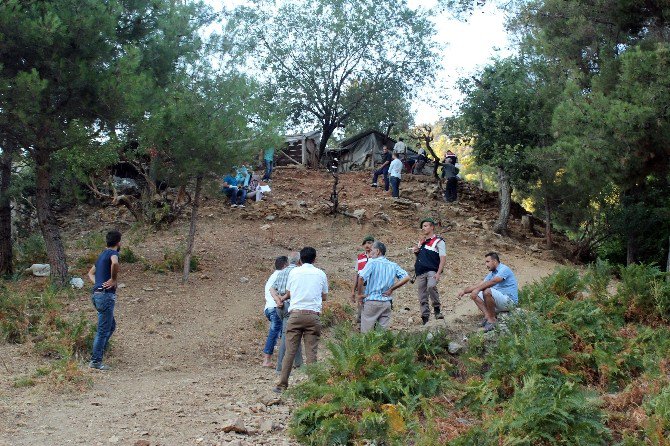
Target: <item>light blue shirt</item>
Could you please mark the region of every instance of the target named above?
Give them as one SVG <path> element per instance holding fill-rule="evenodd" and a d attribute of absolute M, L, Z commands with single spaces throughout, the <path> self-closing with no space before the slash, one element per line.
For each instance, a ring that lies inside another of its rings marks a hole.
<path fill-rule="evenodd" d="M 510 268 L 500 262 L 498 266 L 494 271 L 489 272 L 485 278 L 484 281 L 492 280 L 495 276 L 504 279 L 500 282 L 495 284 L 492 288 L 496 289 L 502 293 L 512 298 L 515 304 L 518 304 L 518 284 L 514 274 Z"/>
<path fill-rule="evenodd" d="M 268 148 L 266 148 L 264 152 L 264 160 L 269 161 L 273 161 L 275 152 L 275 149 L 272 147 Z"/>
<path fill-rule="evenodd" d="M 366 295 L 365 301 L 371 300 L 378 301 L 388 301 L 393 298 L 381 295 L 395 284 L 395 279 L 402 279 L 408 276 L 407 272 L 401 268 L 395 263 L 382 256 L 380 257 L 369 259 L 364 268 L 358 274 L 366 283 L 365 287 Z"/>

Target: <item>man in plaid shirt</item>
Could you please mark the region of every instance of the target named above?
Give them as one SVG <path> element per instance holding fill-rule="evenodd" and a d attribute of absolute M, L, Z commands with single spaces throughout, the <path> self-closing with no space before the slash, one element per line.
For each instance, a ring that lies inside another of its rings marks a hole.
<path fill-rule="evenodd" d="M 277 311 L 281 312 L 282 322 L 282 332 L 280 336 L 280 342 L 278 354 L 278 359 L 276 369 L 277 373 L 281 372 L 282 363 L 286 350 L 286 344 L 285 339 L 287 323 L 289 315 L 290 303 L 290 299 L 282 301 L 282 299 L 286 294 L 287 290 L 286 288 L 290 271 L 294 269 L 300 263 L 300 256 L 298 252 L 294 252 L 289 255 L 289 266 L 282 270 L 278 275 L 270 291 L 277 304 Z M 294 360 L 294 369 L 303 365 L 302 353 L 302 347 L 300 344 Z"/>

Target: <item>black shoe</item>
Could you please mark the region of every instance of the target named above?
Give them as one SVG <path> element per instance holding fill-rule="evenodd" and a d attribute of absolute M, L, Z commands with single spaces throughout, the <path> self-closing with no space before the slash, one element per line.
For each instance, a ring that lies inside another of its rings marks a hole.
<path fill-rule="evenodd" d="M 426 325 L 428 323 L 429 319 L 429 317 L 423 316 L 422 317 L 422 325 Z"/>
<path fill-rule="evenodd" d="M 438 320 L 444 319 L 444 315 L 439 312 L 435 312 L 435 319 Z"/>

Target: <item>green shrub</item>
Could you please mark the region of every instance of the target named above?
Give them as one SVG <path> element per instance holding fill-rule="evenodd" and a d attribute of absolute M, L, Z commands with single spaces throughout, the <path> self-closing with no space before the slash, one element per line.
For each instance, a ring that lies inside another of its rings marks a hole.
<path fill-rule="evenodd" d="M 185 254 L 184 249 L 165 249 L 162 261 L 150 266 L 149 269 L 161 273 L 165 273 L 166 271 L 177 272 L 183 271 Z M 190 273 L 199 270 L 199 260 L 196 255 L 192 255 L 190 261 Z"/>
<path fill-rule="evenodd" d="M 611 280 L 613 269 L 612 265 L 605 260 L 597 259 L 596 261 L 589 265 L 587 272 L 584 279 L 590 292 L 591 297 L 598 299 L 606 298 L 608 293 L 607 288 Z"/>
<path fill-rule="evenodd" d="M 667 279 L 668 274 L 663 272 L 655 265 L 632 264 L 628 266 L 620 268 L 621 281 L 614 299 L 614 304 L 620 308 L 627 320 L 646 321 L 657 318 L 670 321 L 670 283 Z"/>
<path fill-rule="evenodd" d="M 595 400 L 576 383 L 534 374 L 524 378 L 522 385 L 518 385 L 512 398 L 503 405 L 502 416 L 493 418 L 487 426 L 490 436 L 504 439 L 501 444 L 516 445 L 608 445 L 609 432 L 603 424 L 603 416 Z"/>
<path fill-rule="evenodd" d="M 33 264 L 38 263 L 48 263 L 48 259 L 46 251 L 46 246 L 42 235 L 38 233 L 34 233 L 25 239 L 19 242 L 14 244 L 14 262 L 18 270 L 28 267 Z"/>
<path fill-rule="evenodd" d="M 119 260 L 123 263 L 135 263 L 139 261 L 140 259 L 130 247 L 127 247 L 123 246 L 119 254 Z"/>
<path fill-rule="evenodd" d="M 650 419 L 650 435 L 660 432 L 666 439 L 670 438 L 670 384 L 667 384 L 660 392 L 647 400 L 643 406 Z"/>
<path fill-rule="evenodd" d="M 387 331 L 373 331 L 366 334 L 337 334 L 337 341 L 327 344 L 332 356 L 323 364 L 318 364 L 308 370 L 309 380 L 293 389 L 291 393 L 303 405 L 295 411 L 291 423 L 293 431 L 299 440 L 307 444 L 322 445 L 350 444 L 357 439 L 366 439 L 382 444 L 392 438 L 399 438 L 412 434 L 404 431 L 408 418 L 417 417 L 423 401 L 439 393 L 448 382 L 447 363 L 435 355 L 437 351 L 445 352 L 446 336 L 441 331 L 429 338 L 424 334 L 406 334 Z"/>

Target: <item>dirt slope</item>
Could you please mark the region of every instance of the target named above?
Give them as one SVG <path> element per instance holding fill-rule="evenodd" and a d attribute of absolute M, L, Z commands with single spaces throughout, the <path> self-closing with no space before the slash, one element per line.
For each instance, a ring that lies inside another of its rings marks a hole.
<path fill-rule="evenodd" d="M 473 303 L 455 298 L 458 290 L 484 276 L 483 254 L 492 249 L 500 252 L 504 262 L 513 268 L 522 285 L 551 272 L 558 265 L 555 252 L 532 252 L 527 248 L 539 240 L 522 234 L 516 221 L 512 223 L 514 238 L 501 238 L 487 230 L 495 216 L 495 202 L 471 188 L 464 191 L 462 203 L 450 206 L 435 200 L 430 184 L 407 177 L 402 187 L 411 200 L 392 201 L 382 190 L 369 188 L 367 174 L 343 174 L 341 202 L 347 212 L 359 218 L 327 216 L 326 198 L 330 194 L 331 178 L 325 173 L 286 168 L 276 172 L 272 199 L 241 209 L 231 209 L 213 192 L 203 206 L 196 248 L 202 267 L 185 286 L 175 274 L 162 275 L 146 271 L 138 264 L 123 266 L 116 314 L 118 327 L 109 361 L 114 370 L 107 373 L 86 370 L 95 383 L 89 391 L 56 393 L 45 385 L 16 389 L 12 385 L 17 376 L 31 374 L 42 360 L 29 353 L 29 346 L 0 345 L 0 354 L 8 366 L 0 374 L 0 445 L 148 445 L 295 445 L 285 431 L 291 406 L 272 395 L 275 371 L 261 368 L 261 350 L 268 326 L 263 317 L 263 288 L 276 256 L 309 244 L 318 250 L 317 265 L 328 273 L 333 301 L 344 302 L 348 300 L 355 253 L 364 234 L 373 234 L 388 244 L 388 257 L 411 271 L 414 257 L 409 249 L 419 236 L 418 218 L 433 214 L 444 225 L 437 231 L 446 239 L 448 250 L 446 275 L 439 286 L 447 314 L 446 325 L 456 340 L 471 332 L 476 313 Z M 148 260 L 161 258 L 164 248 L 179 246 L 187 232 L 185 220 L 163 232 L 130 233 L 123 242 Z M 88 211 L 89 219 L 69 219 L 64 229 L 71 240 L 82 237 L 94 227 L 97 232 L 130 219 L 121 209 L 107 209 Z M 421 329 L 415 286 L 409 285 L 397 292 L 392 329 Z M 95 320 L 86 290 L 79 292 L 71 309 L 84 309 Z M 223 428 L 238 417 L 250 434 L 223 433 Z M 440 321 L 430 321 L 430 329 Z M 73 247 L 71 257 L 79 254 Z"/>

